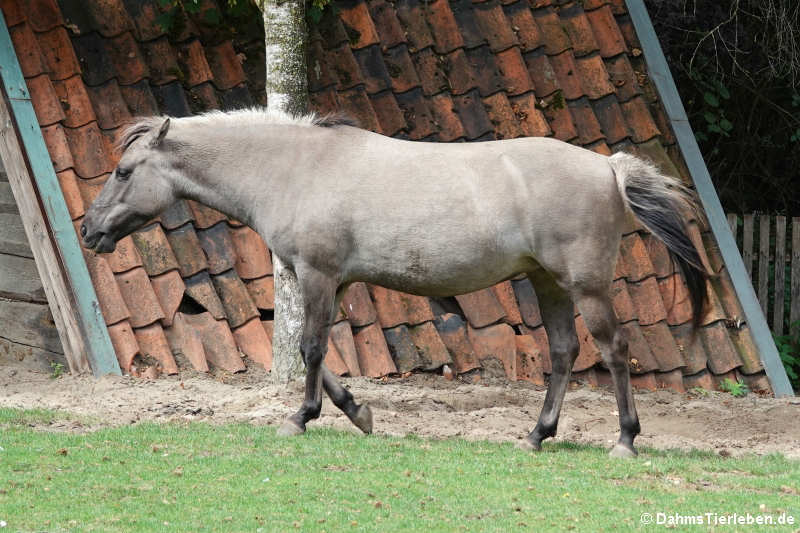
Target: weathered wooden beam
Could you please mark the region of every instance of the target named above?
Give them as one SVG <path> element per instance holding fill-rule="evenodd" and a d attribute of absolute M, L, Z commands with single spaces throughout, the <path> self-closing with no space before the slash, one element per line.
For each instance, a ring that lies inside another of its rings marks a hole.
<path fill-rule="evenodd" d="M 776 216 L 775 252 L 774 261 L 775 274 L 774 276 L 775 284 L 773 308 L 773 333 L 777 335 L 783 335 L 785 282 L 786 260 L 785 250 L 786 250 L 786 216 Z"/>
<path fill-rule="evenodd" d="M 770 257 L 770 215 L 761 215 L 759 218 L 759 259 L 758 263 L 759 267 L 758 276 L 758 298 L 765 317 L 767 316 L 768 302 L 769 263 Z"/>
<path fill-rule="evenodd" d="M 121 374 L 119 367 L 68 211 L 33 109 L 27 87 L 2 13 L 0 13 L 0 81 L 4 90 L 0 102 L 0 151 L 27 236 L 70 369 L 74 372 L 83 372 L 90 368 L 97 375 L 109 373 Z"/>

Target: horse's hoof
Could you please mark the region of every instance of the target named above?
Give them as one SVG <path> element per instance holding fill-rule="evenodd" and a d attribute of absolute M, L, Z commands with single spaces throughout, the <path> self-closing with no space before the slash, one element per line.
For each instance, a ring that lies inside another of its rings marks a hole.
<path fill-rule="evenodd" d="M 289 437 L 303 434 L 305 432 L 305 428 L 301 427 L 291 420 L 287 419 L 282 424 L 277 431 L 277 435 L 283 437 Z"/>
<path fill-rule="evenodd" d="M 632 446 L 630 447 L 621 443 L 617 443 L 612 449 L 609 453 L 609 456 L 616 458 L 632 458 L 637 456 L 638 452 Z"/>
<path fill-rule="evenodd" d="M 525 438 L 517 442 L 516 447 L 519 449 L 526 451 L 531 451 L 536 452 L 541 451 L 541 445 L 533 442 L 527 438 Z"/>
<path fill-rule="evenodd" d="M 357 410 L 355 415 L 351 419 L 353 424 L 366 434 L 371 434 L 373 429 L 373 418 L 371 410 L 368 405 L 362 404 Z"/>

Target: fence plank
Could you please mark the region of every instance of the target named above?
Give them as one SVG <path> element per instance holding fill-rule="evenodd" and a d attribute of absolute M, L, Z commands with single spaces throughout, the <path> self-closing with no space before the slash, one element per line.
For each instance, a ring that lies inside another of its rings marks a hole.
<path fill-rule="evenodd" d="M 738 218 L 737 214 L 733 213 L 728 213 L 727 216 L 728 223 L 735 241 L 737 239 L 737 232 Z"/>
<path fill-rule="evenodd" d="M 753 249 L 754 219 L 754 215 L 750 214 L 745 214 L 743 217 L 743 236 L 741 253 L 745 268 L 749 277 L 752 279 Z"/>
<path fill-rule="evenodd" d="M 792 220 L 792 258 L 791 291 L 790 324 L 793 325 L 800 320 L 800 217 L 794 217 Z"/>
<path fill-rule="evenodd" d="M 785 255 L 786 241 L 786 217 L 780 215 L 776 217 L 776 225 L 775 242 L 776 244 L 774 260 L 775 270 L 775 283 L 773 313 L 773 333 L 777 335 L 783 335 L 785 280 L 785 273 L 786 259 Z"/>
<path fill-rule="evenodd" d="M 768 317 L 768 294 L 769 272 L 770 248 L 770 222 L 771 216 L 762 214 L 759 218 L 759 233 L 758 276 L 758 299 L 765 317 Z"/>

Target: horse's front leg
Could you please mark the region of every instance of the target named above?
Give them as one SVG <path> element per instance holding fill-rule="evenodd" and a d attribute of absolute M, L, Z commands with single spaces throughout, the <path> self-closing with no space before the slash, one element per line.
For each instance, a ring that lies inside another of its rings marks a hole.
<path fill-rule="evenodd" d="M 299 410 L 287 419 L 278 430 L 279 435 L 288 436 L 304 433 L 308 421 L 319 417 L 321 409 L 321 389 L 323 377 L 322 362 L 326 353 L 328 336 L 335 312 L 334 299 L 338 283 L 335 278 L 308 267 L 298 267 L 296 271 L 304 304 L 305 320 L 300 349 L 306 368 L 305 393 L 304 400 Z"/>

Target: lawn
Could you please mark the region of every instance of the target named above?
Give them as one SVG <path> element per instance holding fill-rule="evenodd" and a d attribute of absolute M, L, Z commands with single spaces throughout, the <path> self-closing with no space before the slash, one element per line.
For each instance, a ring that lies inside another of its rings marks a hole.
<path fill-rule="evenodd" d="M 602 448 L 552 443 L 540 454 L 525 453 L 508 444 L 357 435 L 325 429 L 312 429 L 305 437 L 276 439 L 275 428 L 243 424 L 149 423 L 100 430 L 81 435 L 44 430 L 49 423 L 71 416 L 61 412 L 0 409 L 0 523 L 12 531 L 387 531 L 557 531 L 664 530 L 664 526 L 640 524 L 642 513 L 696 515 L 708 512 L 792 516 L 796 524 L 768 527 L 769 532 L 800 530 L 800 463 L 780 456 L 729 458 L 698 452 L 641 450 L 637 460 L 611 460 Z M 678 527 L 687 530 L 748 531 L 752 526 Z"/>

